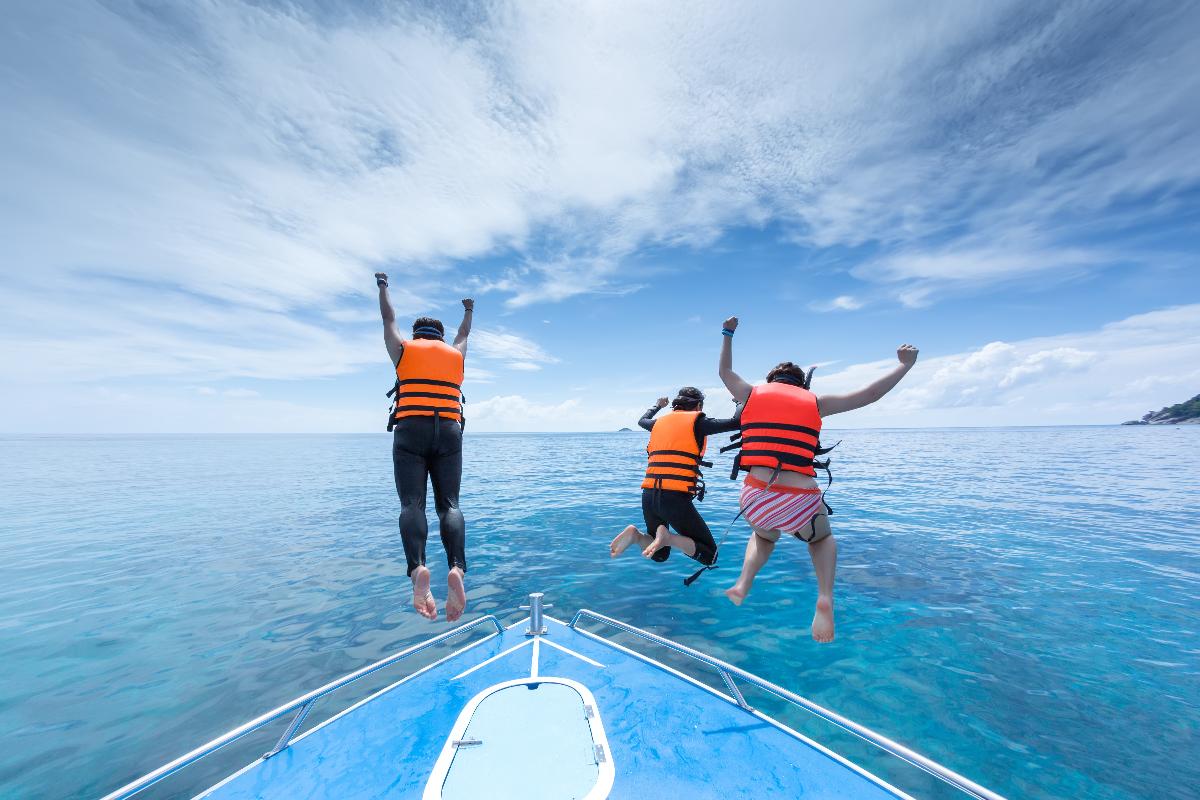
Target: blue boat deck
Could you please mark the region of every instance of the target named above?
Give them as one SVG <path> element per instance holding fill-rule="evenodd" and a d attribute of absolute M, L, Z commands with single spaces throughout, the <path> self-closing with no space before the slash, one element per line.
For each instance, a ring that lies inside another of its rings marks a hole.
<path fill-rule="evenodd" d="M 441 783 L 430 778 L 467 704 L 495 685 L 519 679 L 555 677 L 584 686 L 594 698 L 608 750 L 597 760 L 610 762 L 615 771 L 610 792 L 591 795 L 636 800 L 661 797 L 786 798 L 892 798 L 908 796 L 769 718 L 743 708 L 725 696 L 680 673 L 604 639 L 546 617 L 548 636 L 526 637 L 524 622 L 465 648 L 400 681 L 292 741 L 289 747 L 268 759 L 257 761 L 201 795 L 209 800 L 340 798 L 344 799 L 441 797 Z M 534 718 L 522 730 L 521 752 L 530 754 L 520 767 L 528 770 L 529 790 L 520 797 L 583 797 L 574 791 L 554 793 L 539 785 L 537 754 L 557 732 L 537 729 Z"/>

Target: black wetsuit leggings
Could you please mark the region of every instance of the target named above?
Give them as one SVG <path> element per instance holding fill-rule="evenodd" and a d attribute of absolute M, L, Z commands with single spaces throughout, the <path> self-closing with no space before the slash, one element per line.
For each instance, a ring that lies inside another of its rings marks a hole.
<path fill-rule="evenodd" d="M 710 566 L 716 558 L 716 544 L 708 526 L 695 507 L 692 497 L 688 492 L 644 488 L 642 494 L 642 507 L 648 535 L 653 536 L 659 525 L 666 525 L 677 533 L 694 541 L 696 545 L 695 560 Z M 669 558 L 670 548 L 664 547 L 654 554 L 653 560 L 661 562 Z"/>
<path fill-rule="evenodd" d="M 462 467 L 462 430 L 458 422 L 442 418 L 435 429 L 434 416 L 414 416 L 398 420 L 394 428 L 393 459 L 396 489 L 401 502 L 399 525 L 409 576 L 417 566 L 426 564 L 426 544 L 428 532 L 426 513 L 427 476 L 432 483 L 442 542 L 446 552 L 448 565 L 466 570 L 465 541 L 465 522 L 459 507 L 459 495 Z"/>

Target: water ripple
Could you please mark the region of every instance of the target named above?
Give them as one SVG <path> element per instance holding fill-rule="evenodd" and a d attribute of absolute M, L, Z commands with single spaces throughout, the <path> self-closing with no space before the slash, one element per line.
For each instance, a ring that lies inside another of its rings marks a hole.
<path fill-rule="evenodd" d="M 613 614 L 740 664 L 915 747 L 1011 797 L 1185 798 L 1200 781 L 1194 756 L 1200 719 L 1200 482 L 1196 478 L 1200 427 L 842 432 L 831 499 L 840 549 L 837 642 L 817 648 L 807 636 L 815 585 L 804 549 L 783 542 L 743 609 L 732 608 L 718 593 L 733 577 L 747 528 L 736 526 L 722 555 L 724 565 L 687 590 L 680 583 L 692 566 L 676 556 L 661 568 L 632 557 L 610 561 L 606 543 L 622 525 L 641 519 L 637 484 L 644 457 L 642 435 L 468 435 L 462 504 L 468 519 L 472 612 L 510 614 L 528 590 L 547 590 L 560 613 L 587 606 Z M 446 628 L 409 613 L 385 436 L 161 437 L 0 437 L 0 645 L 6 671 L 0 686 L 0 797 L 93 796 L 294 695 Z M 764 696 L 752 701 L 922 796 L 948 796 L 926 779 Z M 735 510 L 737 485 L 721 479 L 729 459 L 720 457 L 702 511 L 719 536 Z M 199 787 L 251 758 L 253 742 L 190 775 L 176 791 Z M 446 570 L 433 533 L 435 580 Z"/>

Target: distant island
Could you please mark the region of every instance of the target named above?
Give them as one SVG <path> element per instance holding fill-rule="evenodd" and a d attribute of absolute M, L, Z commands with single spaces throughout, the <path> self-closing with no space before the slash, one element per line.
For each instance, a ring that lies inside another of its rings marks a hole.
<path fill-rule="evenodd" d="M 632 429 L 631 429 L 627 427 L 621 427 L 618 432 L 632 432 Z"/>
<path fill-rule="evenodd" d="M 1165 407 L 1158 412 L 1149 412 L 1140 419 L 1121 423 L 1125 425 L 1193 424 L 1200 424 L 1200 394 L 1189 400 L 1169 407 Z"/>

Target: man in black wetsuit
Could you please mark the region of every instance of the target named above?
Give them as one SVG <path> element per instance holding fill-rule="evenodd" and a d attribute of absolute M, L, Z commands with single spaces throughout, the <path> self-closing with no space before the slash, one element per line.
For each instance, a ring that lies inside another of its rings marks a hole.
<path fill-rule="evenodd" d="M 446 618 L 452 622 L 462 617 L 466 604 L 464 576 L 466 570 L 465 522 L 458 503 L 462 468 L 462 383 L 467 343 L 473 316 L 473 299 L 463 299 L 464 316 L 452 346 L 444 343 L 444 329 L 441 321 L 423 316 L 413 323 L 413 338 L 406 341 L 400 334 L 389 297 L 387 274 L 376 273 L 386 349 L 396 370 L 395 404 L 387 428 L 393 432 L 393 458 L 395 485 L 401 502 L 399 527 L 413 589 L 414 608 L 429 620 L 437 619 L 437 607 L 430 588 L 430 572 L 426 565 L 425 549 L 428 530 L 426 506 L 427 481 L 432 481 L 440 534 L 448 562 Z"/>
<path fill-rule="evenodd" d="M 726 419 L 709 418 L 703 412 L 704 394 L 694 387 L 683 387 L 671 403 L 672 411 L 655 421 L 654 416 L 669 403 L 666 397 L 662 398 L 639 419 L 639 425 L 652 433 L 648 447 L 648 466 L 642 485 L 642 507 L 647 533 L 643 533 L 634 525 L 627 526 L 610 544 L 610 555 L 614 558 L 636 543 L 644 556 L 658 562 L 666 561 L 673 546 L 707 567 L 716 560 L 716 544 L 709 528 L 694 505 L 694 499 L 703 499 L 704 487 L 700 467 L 709 465 L 702 460 L 707 436 L 739 429 L 739 415 Z"/>

